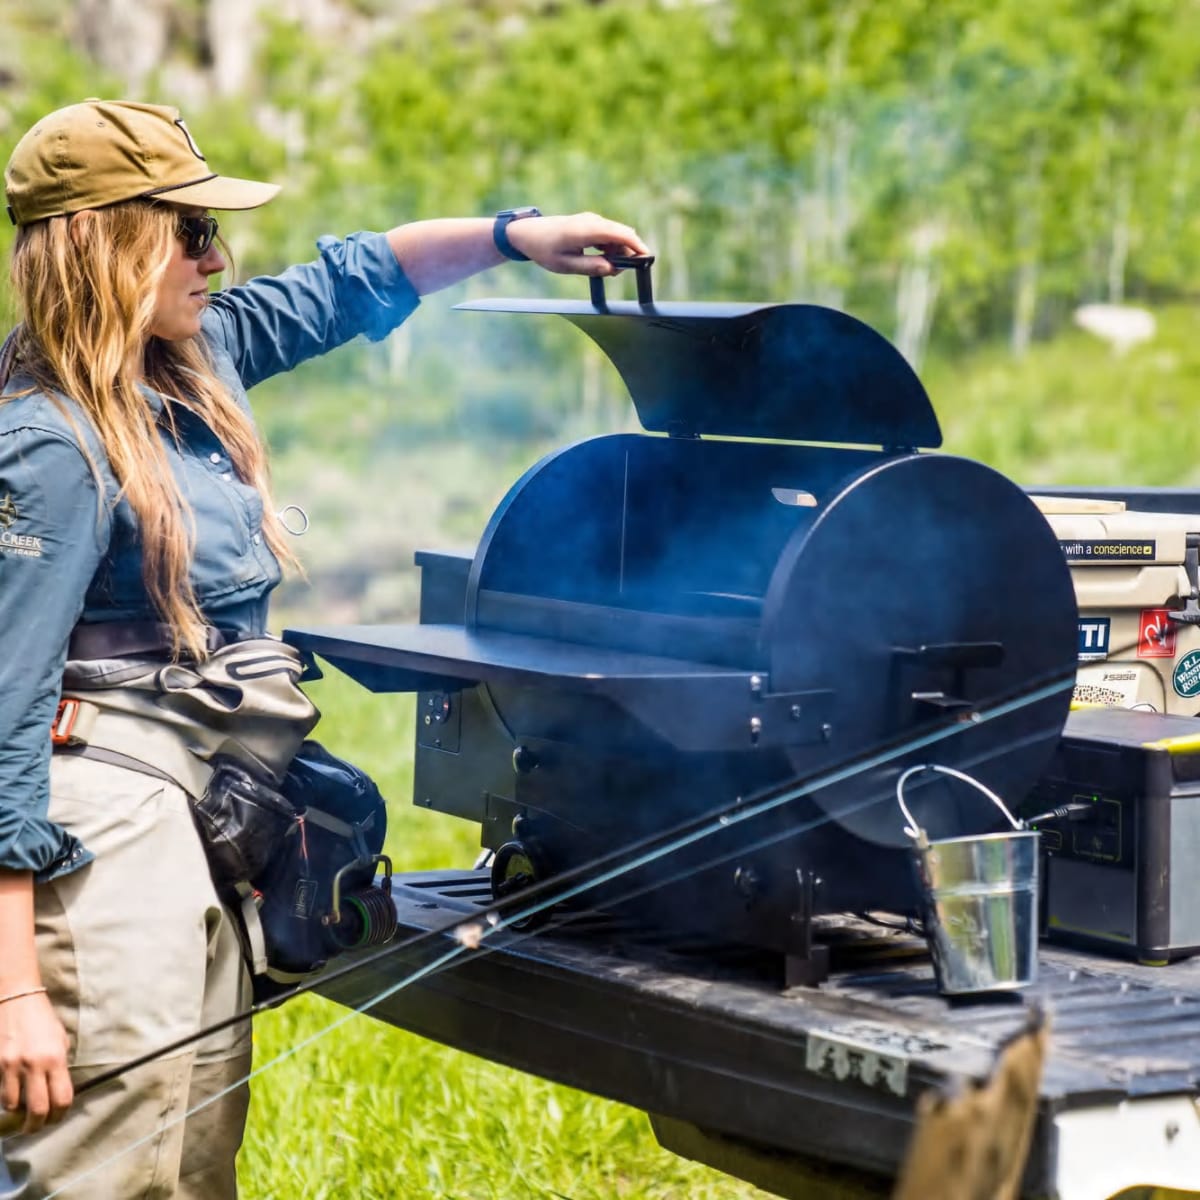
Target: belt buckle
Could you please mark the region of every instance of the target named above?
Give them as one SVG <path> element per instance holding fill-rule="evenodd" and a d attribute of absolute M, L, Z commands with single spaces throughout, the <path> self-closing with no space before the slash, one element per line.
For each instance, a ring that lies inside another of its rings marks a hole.
<path fill-rule="evenodd" d="M 53 746 L 67 746 L 72 744 L 73 731 L 80 712 L 80 701 L 68 698 L 64 698 L 59 701 L 55 718 L 51 728 L 51 741 Z"/>

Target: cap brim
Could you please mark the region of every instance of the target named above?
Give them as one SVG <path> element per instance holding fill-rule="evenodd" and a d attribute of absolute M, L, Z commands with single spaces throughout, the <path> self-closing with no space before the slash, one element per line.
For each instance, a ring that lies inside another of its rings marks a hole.
<path fill-rule="evenodd" d="M 281 189 L 279 185 L 222 176 L 215 176 L 197 183 L 157 190 L 151 196 L 159 202 L 218 210 L 241 210 L 252 209 L 265 204 L 275 197 Z"/>

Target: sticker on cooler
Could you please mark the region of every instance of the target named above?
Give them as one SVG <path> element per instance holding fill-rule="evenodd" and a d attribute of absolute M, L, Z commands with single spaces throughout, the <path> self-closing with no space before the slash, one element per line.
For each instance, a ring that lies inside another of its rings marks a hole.
<path fill-rule="evenodd" d="M 1170 610 L 1165 608 L 1155 608 L 1141 611 L 1139 625 L 1139 638 L 1137 652 L 1138 658 L 1163 658 L 1174 659 L 1176 652 L 1176 625 L 1170 618 Z"/>
<path fill-rule="evenodd" d="M 1110 630 L 1111 622 L 1109 618 L 1089 618 L 1078 620 L 1078 659 L 1082 662 L 1106 659 L 1109 651 Z"/>
<path fill-rule="evenodd" d="M 1172 677 L 1172 681 L 1175 692 L 1183 698 L 1193 698 L 1200 694 L 1200 650 L 1193 650 L 1184 656 L 1176 665 Z"/>

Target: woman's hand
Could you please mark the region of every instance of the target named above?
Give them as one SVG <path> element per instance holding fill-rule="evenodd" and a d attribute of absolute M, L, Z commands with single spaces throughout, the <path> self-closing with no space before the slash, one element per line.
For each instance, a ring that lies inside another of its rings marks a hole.
<path fill-rule="evenodd" d="M 505 231 L 513 247 L 547 270 L 557 273 L 596 276 L 610 276 L 618 272 L 606 256 L 648 255 L 649 250 L 633 228 L 590 212 L 565 216 L 528 217 L 510 222 Z M 588 249 L 601 252 L 589 254 Z"/>
<path fill-rule="evenodd" d="M 494 218 L 439 218 L 408 223 L 389 230 L 386 236 L 393 253 L 417 293 L 424 296 L 506 261 L 493 240 Z M 603 255 L 638 255 L 650 252 L 633 228 L 589 212 L 566 216 L 527 217 L 511 221 L 506 230 L 510 245 L 551 272 L 599 276 L 614 275 L 618 270 Z"/>
<path fill-rule="evenodd" d="M 24 1132 L 33 1132 L 49 1122 L 59 1120 L 72 1102 L 74 1091 L 68 1068 L 68 1037 L 41 984 L 34 933 L 33 874 L 0 870 L 0 1126 L 10 1127 L 21 1121 Z"/>
<path fill-rule="evenodd" d="M 44 991 L 0 1002 L 0 1104 L 4 1118 L 24 1109 L 23 1133 L 30 1133 L 61 1119 L 73 1100 L 74 1091 L 68 1068 L 68 1037 Z"/>

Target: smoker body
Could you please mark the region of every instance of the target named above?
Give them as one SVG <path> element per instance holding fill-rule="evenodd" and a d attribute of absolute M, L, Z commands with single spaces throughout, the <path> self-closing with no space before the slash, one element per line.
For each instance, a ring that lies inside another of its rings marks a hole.
<path fill-rule="evenodd" d="M 455 557 L 423 553 L 422 622 L 412 626 L 289 630 L 289 640 L 330 660 L 372 689 L 419 691 L 414 802 L 480 823 L 500 890 L 581 867 L 645 838 L 795 780 L 804 784 L 793 799 L 590 889 L 586 904 L 625 911 L 653 929 L 761 947 L 805 961 L 816 914 L 854 910 L 915 910 L 917 902 L 894 786 L 904 767 L 928 760 L 960 768 L 1014 801 L 1026 794 L 1050 758 L 1066 716 L 1075 664 L 1076 612 L 1070 576 L 1051 528 L 1020 488 L 974 461 L 926 452 L 942 440 L 929 400 L 910 367 L 885 339 L 848 315 L 808 305 L 747 306 L 500 301 L 472 307 L 564 315 L 600 344 L 626 380 L 645 433 L 595 437 L 550 454 L 516 482 L 492 516 L 469 566 Z M 994 829 L 996 816 L 974 792 L 928 772 L 905 796 L 932 838 Z"/>

